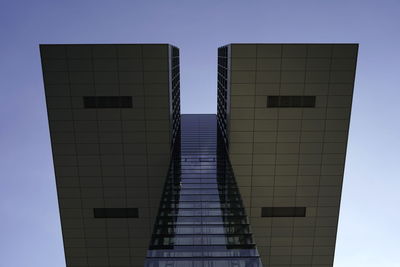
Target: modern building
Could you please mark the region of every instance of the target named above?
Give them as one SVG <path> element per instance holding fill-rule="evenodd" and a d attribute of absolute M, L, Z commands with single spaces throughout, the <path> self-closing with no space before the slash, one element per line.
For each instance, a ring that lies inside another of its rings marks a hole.
<path fill-rule="evenodd" d="M 249 224 L 229 160 L 225 144 L 218 130 L 216 116 L 215 114 L 182 114 L 181 141 L 175 147 L 160 206 L 145 266 L 152 267 L 183 267 L 214 266 L 227 267 L 240 266 L 257 267 L 262 266 L 256 246 L 253 241 Z"/>
<path fill-rule="evenodd" d="M 168 44 L 150 45 L 40 45 L 50 131 L 65 252 L 67 266 L 143 266 L 157 213 L 170 161 L 171 150 L 179 132 L 180 120 L 179 49 Z"/>
<path fill-rule="evenodd" d="M 354 44 L 231 44 L 218 49 L 218 122 L 229 150 L 229 155 L 246 211 L 249 217 L 254 239 L 263 262 L 267 266 L 332 266 L 333 262 L 346 151 L 348 136 L 358 45 Z"/>
<path fill-rule="evenodd" d="M 40 45 L 42 64 L 66 260 L 68 267 L 88 266 L 209 267 L 275 266 L 324 267 L 332 266 L 333 260 L 357 52 L 357 44 L 231 44 L 218 49 L 218 114 L 180 115 L 179 49 L 167 44 L 120 44 L 114 45 Z"/>

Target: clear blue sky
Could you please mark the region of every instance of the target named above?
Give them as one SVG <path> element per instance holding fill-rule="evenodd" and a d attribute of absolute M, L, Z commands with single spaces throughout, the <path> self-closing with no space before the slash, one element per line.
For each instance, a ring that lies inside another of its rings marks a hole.
<path fill-rule="evenodd" d="M 400 1 L 396 0 L 337 0 L 333 1 L 323 0 L 240 0 L 185 0 L 142 0 L 45 0 L 37 1 L 5 0 L 0 2 L 0 123 L 0 267 L 65 267 L 44 97 L 38 43 L 116 43 L 169 42 L 181 48 L 182 113 L 216 113 L 216 47 L 232 42 L 350 42 L 360 43 L 359 55 L 343 194 L 335 261 L 335 267 L 400 267 L 399 253 L 400 227 L 400 173 L 399 169 L 400 133 L 400 70 L 399 66 L 400 58 Z"/>

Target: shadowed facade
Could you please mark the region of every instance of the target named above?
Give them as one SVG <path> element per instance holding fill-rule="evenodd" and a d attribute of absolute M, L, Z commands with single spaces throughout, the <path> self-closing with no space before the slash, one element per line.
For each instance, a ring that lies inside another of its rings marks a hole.
<path fill-rule="evenodd" d="M 121 44 L 91 45 L 40 45 L 45 90 L 66 262 L 67 267 L 90 266 L 114 266 L 184 267 L 211 266 L 232 267 L 259 266 L 282 267 L 295 266 L 332 267 L 333 262 L 358 47 L 354 44 L 231 44 L 218 49 L 218 97 L 217 114 L 180 115 L 179 49 L 167 44 Z"/>

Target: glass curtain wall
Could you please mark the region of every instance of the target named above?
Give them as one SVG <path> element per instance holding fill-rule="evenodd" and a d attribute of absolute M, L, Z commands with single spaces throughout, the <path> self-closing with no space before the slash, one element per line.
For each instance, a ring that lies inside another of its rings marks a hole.
<path fill-rule="evenodd" d="M 175 144 L 169 172 L 166 182 L 147 257 L 145 266 L 150 267 L 248 267 L 262 266 L 257 249 L 253 242 L 250 229 L 239 192 L 236 184 L 223 137 L 218 129 L 216 115 L 181 115 L 181 133 Z"/>

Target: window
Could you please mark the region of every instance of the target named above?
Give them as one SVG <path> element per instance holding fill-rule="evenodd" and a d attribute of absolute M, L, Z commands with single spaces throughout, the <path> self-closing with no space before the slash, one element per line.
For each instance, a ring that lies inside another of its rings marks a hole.
<path fill-rule="evenodd" d="M 84 107 L 87 108 L 132 108 L 132 96 L 85 96 L 83 97 L 84 103 Z"/>
<path fill-rule="evenodd" d="M 306 107 L 312 108 L 310 107 L 315 107 L 316 97 L 314 96 L 268 96 L 267 101 L 267 106 L 268 108 L 279 107 L 283 108 L 298 107 Z"/>
<path fill-rule="evenodd" d="M 138 208 L 94 208 L 94 217 L 97 218 L 138 218 L 139 216 L 138 212 Z"/>
<path fill-rule="evenodd" d="M 306 215 L 306 207 L 263 207 L 261 211 L 261 217 L 305 217 Z"/>

